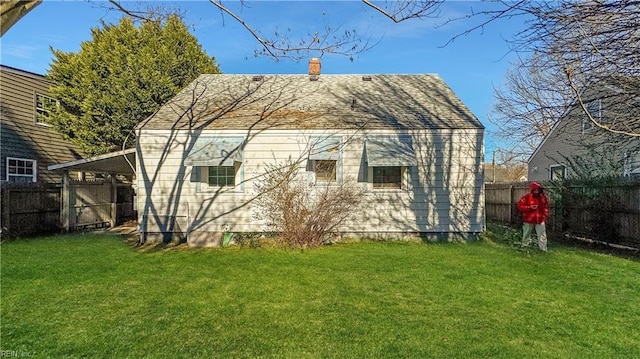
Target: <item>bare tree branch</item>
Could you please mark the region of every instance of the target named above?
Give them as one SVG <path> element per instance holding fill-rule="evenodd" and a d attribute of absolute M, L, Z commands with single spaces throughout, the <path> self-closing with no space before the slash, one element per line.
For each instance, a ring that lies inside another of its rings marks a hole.
<path fill-rule="evenodd" d="M 438 11 L 440 5 L 445 2 L 443 0 L 423 1 L 387 1 L 383 7 L 375 4 L 369 0 L 362 0 L 363 3 L 384 15 L 395 23 L 399 23 L 409 19 L 416 19 L 428 17 L 433 17 Z"/>
<path fill-rule="evenodd" d="M 588 109 L 582 97 L 582 93 L 580 91 L 573 82 L 571 72 L 567 69 L 566 73 L 569 86 L 572 90 L 577 98 L 578 104 L 592 124 L 599 128 L 612 133 L 619 134 L 632 137 L 640 137 L 640 133 L 629 131 L 615 129 L 611 126 L 604 125 L 595 119 L 591 113 Z"/>

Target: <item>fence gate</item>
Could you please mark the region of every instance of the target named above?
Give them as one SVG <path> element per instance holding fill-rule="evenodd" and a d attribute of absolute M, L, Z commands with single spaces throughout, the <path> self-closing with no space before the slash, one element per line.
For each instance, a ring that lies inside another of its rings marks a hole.
<path fill-rule="evenodd" d="M 107 179 L 87 180 L 72 180 L 66 173 L 63 179 L 60 213 L 60 221 L 63 230 L 67 231 L 81 229 L 89 227 L 114 227 L 120 221 L 134 216 L 133 203 L 133 192 L 130 184 L 118 184 L 114 176 Z"/>
<path fill-rule="evenodd" d="M 114 216 L 112 202 L 113 195 L 110 182 L 100 181 L 75 181 L 71 180 L 69 188 L 70 220 L 70 229 L 79 229 L 92 226 L 99 227 L 110 225 Z"/>

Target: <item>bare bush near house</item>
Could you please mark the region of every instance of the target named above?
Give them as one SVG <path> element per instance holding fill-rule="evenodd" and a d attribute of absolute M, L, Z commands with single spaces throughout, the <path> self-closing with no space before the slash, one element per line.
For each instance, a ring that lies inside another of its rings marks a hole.
<path fill-rule="evenodd" d="M 270 227 L 280 235 L 283 245 L 293 248 L 312 248 L 320 246 L 325 243 L 335 234 L 337 229 L 347 218 L 361 207 L 363 194 L 356 182 L 351 180 L 346 180 L 334 185 L 318 186 L 309 182 L 305 176 L 299 174 L 299 164 L 289 160 L 284 165 L 276 164 L 267 166 L 266 175 L 254 186 L 259 195 L 255 202 L 260 211 L 258 215 L 259 219 L 265 220 Z"/>

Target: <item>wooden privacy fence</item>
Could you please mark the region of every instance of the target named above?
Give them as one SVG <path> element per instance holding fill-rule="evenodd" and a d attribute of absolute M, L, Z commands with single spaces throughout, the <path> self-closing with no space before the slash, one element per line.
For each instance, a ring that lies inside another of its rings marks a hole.
<path fill-rule="evenodd" d="M 72 231 L 90 227 L 103 227 L 121 223 L 124 219 L 135 218 L 133 206 L 133 191 L 130 185 L 119 184 L 115 187 L 117 192 L 113 194 L 112 183 L 103 181 L 78 181 L 70 180 L 68 188 L 68 199 L 64 194 L 63 186 L 57 185 L 3 184 L 1 188 L 1 202 L 2 238 L 15 237 L 41 233 L 53 233 L 68 229 Z M 66 225 L 64 220 L 65 216 L 69 216 Z M 68 203 L 65 210 L 65 198 Z"/>
<path fill-rule="evenodd" d="M 622 183 L 614 185 L 586 185 L 555 183 L 544 183 L 545 190 L 550 200 L 550 216 L 547 222 L 547 228 L 551 235 L 557 238 L 568 236 L 579 237 L 640 248 L 640 183 Z M 528 192 L 530 183 L 522 183 L 494 184 L 485 184 L 486 215 L 488 220 L 514 225 L 522 224 L 521 216 L 516 208 L 516 204 L 520 197 Z"/>
<path fill-rule="evenodd" d="M 32 185 L 12 185 L 8 184 L 0 187 L 1 196 L 0 201 L 2 228 L 2 239 L 11 236 L 19 236 L 42 232 L 46 232 L 57 231 L 60 227 L 60 214 L 61 194 L 59 187 L 48 185 L 42 185 L 38 186 Z"/>

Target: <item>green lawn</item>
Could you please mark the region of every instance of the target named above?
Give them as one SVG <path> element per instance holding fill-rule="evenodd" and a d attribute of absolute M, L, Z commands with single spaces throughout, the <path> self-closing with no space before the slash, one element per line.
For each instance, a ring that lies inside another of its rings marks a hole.
<path fill-rule="evenodd" d="M 386 242 L 366 242 L 334 245 L 304 252 L 266 248 L 180 249 L 140 251 L 118 236 L 103 234 L 83 234 L 1 243 L 1 350 L 32 357 L 167 358 L 219 357 L 230 358 L 280 357 L 287 358 L 486 358 L 632 358 L 640 354 L 640 262 L 551 244 L 551 253 L 518 250 L 507 242 L 504 234 L 493 231 L 480 242 L 441 244 Z"/>

